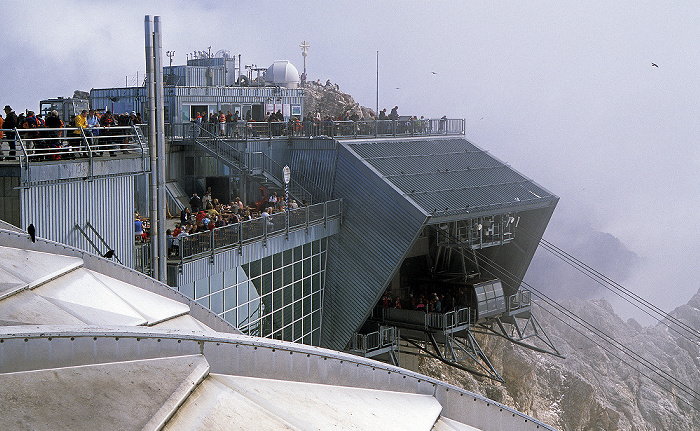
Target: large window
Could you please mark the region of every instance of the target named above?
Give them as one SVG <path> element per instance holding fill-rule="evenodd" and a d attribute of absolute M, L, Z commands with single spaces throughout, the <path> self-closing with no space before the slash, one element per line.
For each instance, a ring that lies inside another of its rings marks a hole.
<path fill-rule="evenodd" d="M 323 288 L 325 277 L 327 239 L 323 238 L 283 252 L 257 260 L 195 282 L 193 287 L 183 286 L 180 291 L 214 312 L 247 334 L 297 342 L 312 345 L 318 345 L 320 341 L 320 332 Z"/>

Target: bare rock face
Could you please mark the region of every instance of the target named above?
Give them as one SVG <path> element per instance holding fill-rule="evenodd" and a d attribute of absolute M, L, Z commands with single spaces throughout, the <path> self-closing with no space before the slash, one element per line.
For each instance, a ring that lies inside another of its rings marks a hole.
<path fill-rule="evenodd" d="M 502 384 L 474 376 L 431 359 L 423 359 L 420 371 L 513 407 L 561 430 L 632 430 L 636 431 L 669 430 L 687 431 L 700 429 L 700 403 L 667 381 L 688 386 L 688 391 L 700 399 L 700 336 L 696 335 L 700 324 L 700 294 L 670 314 L 694 328 L 695 335 L 669 328 L 663 322 L 651 327 L 643 327 L 633 320 L 624 322 L 605 301 L 562 302 L 565 307 L 584 320 L 629 347 L 654 369 L 667 374 L 654 375 L 650 370 L 569 320 L 560 313 L 535 310 L 536 316 L 565 359 L 528 350 L 496 337 L 479 337 L 482 347 L 506 382 Z"/>
<path fill-rule="evenodd" d="M 374 116 L 374 112 L 370 109 L 362 106 L 358 103 L 348 94 L 340 92 L 337 84 L 333 84 L 328 81 L 324 85 L 318 81 L 310 81 L 305 84 L 304 109 L 304 117 L 309 118 L 315 116 L 318 112 L 322 118 L 331 117 L 336 118 L 352 118 L 360 120 L 370 119 Z"/>

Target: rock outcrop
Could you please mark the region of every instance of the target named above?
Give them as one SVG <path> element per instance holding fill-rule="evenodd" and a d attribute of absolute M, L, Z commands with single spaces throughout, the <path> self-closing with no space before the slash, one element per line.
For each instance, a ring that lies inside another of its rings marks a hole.
<path fill-rule="evenodd" d="M 374 111 L 359 104 L 348 94 L 339 91 L 337 84 L 333 84 L 328 81 L 324 84 L 319 81 L 310 81 L 305 84 L 304 109 L 304 117 L 312 117 L 320 112 L 321 118 L 331 117 L 336 118 L 353 118 L 361 120 L 366 119 L 371 119 L 374 115 Z"/>
<path fill-rule="evenodd" d="M 633 320 L 623 321 L 605 300 L 563 302 L 570 311 L 630 348 L 662 375 L 657 375 L 559 313 L 551 310 L 537 310 L 536 315 L 565 359 L 531 351 L 494 337 L 481 338 L 482 346 L 506 381 L 502 384 L 476 377 L 433 360 L 423 359 L 420 371 L 513 407 L 562 430 L 631 430 L 640 431 L 663 430 L 687 431 L 700 429 L 700 402 L 670 384 L 687 385 L 692 395 L 700 399 L 700 337 L 697 331 L 700 326 L 700 292 L 689 302 L 670 314 L 695 329 L 694 335 L 668 327 L 663 322 L 651 327 L 643 327 Z"/>

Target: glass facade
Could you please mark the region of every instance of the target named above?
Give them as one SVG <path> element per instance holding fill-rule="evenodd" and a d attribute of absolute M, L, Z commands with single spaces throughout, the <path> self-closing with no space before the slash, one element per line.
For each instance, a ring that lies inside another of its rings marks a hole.
<path fill-rule="evenodd" d="M 322 238 L 288 250 L 218 273 L 181 287 L 180 292 L 195 300 L 247 334 L 319 346 L 322 306 L 323 288 L 325 281 L 327 238 Z"/>

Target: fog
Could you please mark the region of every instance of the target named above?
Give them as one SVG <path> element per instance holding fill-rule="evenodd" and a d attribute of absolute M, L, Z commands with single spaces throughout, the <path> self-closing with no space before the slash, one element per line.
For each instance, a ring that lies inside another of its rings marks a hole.
<path fill-rule="evenodd" d="M 18 111 L 37 108 L 41 98 L 72 95 L 74 90 L 137 84 L 144 72 L 143 21 L 146 14 L 162 16 L 164 50 L 175 51 L 174 64 L 184 64 L 187 52 L 225 49 L 240 55 L 244 63 L 266 67 L 277 59 L 288 59 L 302 70 L 301 40 L 310 44 L 307 68 L 309 80 L 330 80 L 366 107 L 376 106 L 377 69 L 379 73 L 379 108 L 399 106 L 399 114 L 466 118 L 466 137 L 560 197 L 560 202 L 544 237 L 667 311 L 687 301 L 700 287 L 694 272 L 700 256 L 700 230 L 696 228 L 700 205 L 698 130 L 700 85 L 697 81 L 700 3 L 685 0 L 662 5 L 627 1 L 607 5 L 596 2 L 369 2 L 335 3 L 302 1 L 285 3 L 237 2 L 114 1 L 110 2 L 56 1 L 31 9 L 18 3 L 4 5 L 1 99 Z M 574 278 L 543 250 L 539 250 L 527 279 L 549 293 L 586 297 L 605 296 L 599 288 Z M 620 307 L 624 316 L 635 315 Z"/>

